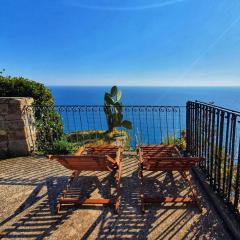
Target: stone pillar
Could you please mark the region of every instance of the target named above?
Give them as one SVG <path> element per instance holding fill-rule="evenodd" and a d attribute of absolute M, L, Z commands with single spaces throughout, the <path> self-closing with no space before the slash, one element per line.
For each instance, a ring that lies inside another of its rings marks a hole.
<path fill-rule="evenodd" d="M 22 156 L 29 155 L 35 148 L 36 137 L 35 122 L 34 115 L 31 107 L 26 109 L 26 106 L 31 106 L 33 102 L 33 98 L 15 97 L 0 97 L 0 158 L 15 156 Z"/>

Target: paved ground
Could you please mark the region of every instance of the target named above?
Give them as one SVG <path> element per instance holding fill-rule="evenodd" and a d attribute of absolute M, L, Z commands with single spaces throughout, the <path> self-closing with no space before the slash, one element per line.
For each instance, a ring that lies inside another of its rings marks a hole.
<path fill-rule="evenodd" d="M 150 205 L 146 208 L 146 212 L 143 216 L 140 211 L 139 190 L 139 182 L 137 174 L 137 159 L 133 156 L 124 156 L 124 175 L 122 181 L 123 190 L 122 199 L 122 209 L 120 215 L 115 214 L 111 207 L 90 207 L 65 208 L 58 216 L 54 212 L 54 207 L 57 197 L 62 190 L 63 186 L 66 182 L 70 172 L 56 162 L 37 157 L 26 157 L 9 159 L 0 161 L 0 238 L 5 239 L 106 239 L 229 239 L 221 223 L 201 193 L 199 193 L 204 208 L 202 214 L 199 213 L 195 206 L 180 204 Z M 176 196 L 176 194 L 185 195 L 190 191 L 182 180 L 178 173 L 168 174 L 161 172 L 154 174 L 147 172 L 148 180 L 146 185 L 149 192 L 156 195 L 167 195 Z M 107 175 L 99 172 L 86 172 L 78 178 L 77 187 L 81 181 L 83 194 L 99 195 L 100 192 L 103 195 L 109 194 L 110 186 L 106 180 Z"/>

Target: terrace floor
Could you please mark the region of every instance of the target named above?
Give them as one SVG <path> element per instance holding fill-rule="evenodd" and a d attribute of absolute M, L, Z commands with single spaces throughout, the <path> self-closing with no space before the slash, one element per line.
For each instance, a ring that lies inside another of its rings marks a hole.
<path fill-rule="evenodd" d="M 122 180 L 123 191 L 122 196 L 122 209 L 119 215 L 115 214 L 112 208 L 99 206 L 91 207 L 64 208 L 58 216 L 54 211 L 54 206 L 57 197 L 62 190 L 67 178 L 72 173 L 54 161 L 50 161 L 44 158 L 36 157 L 28 157 L 14 158 L 0 161 L 0 238 L 5 239 L 114 239 L 230 239 L 223 227 L 221 222 L 199 188 L 199 193 L 203 206 L 203 213 L 199 214 L 198 210 L 194 205 L 176 204 L 155 205 L 147 206 L 145 214 L 141 214 L 140 208 L 139 191 L 139 183 L 137 169 L 137 157 L 125 154 L 123 165 L 123 170 L 124 174 Z M 174 197 L 177 191 L 181 196 L 187 194 L 189 190 L 178 174 L 174 172 L 173 174 L 160 172 L 156 174 L 147 171 L 148 179 L 147 184 L 149 192 L 156 194 L 168 194 Z M 106 187 L 105 180 L 106 174 L 100 173 L 86 172 L 78 178 L 82 183 L 83 189 L 90 189 L 92 195 L 99 195 L 99 190 L 103 192 L 102 184 Z M 92 183 L 92 187 L 88 188 L 89 181 Z"/>

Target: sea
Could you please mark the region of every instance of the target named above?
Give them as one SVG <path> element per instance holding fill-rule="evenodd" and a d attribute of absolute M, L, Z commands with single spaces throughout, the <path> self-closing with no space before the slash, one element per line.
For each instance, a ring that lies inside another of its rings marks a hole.
<path fill-rule="evenodd" d="M 215 105 L 224 107 L 238 111 L 240 111 L 240 87 L 135 87 L 137 86 L 127 87 L 118 87 L 122 92 L 122 96 L 121 100 L 124 105 L 168 105 L 185 106 L 187 101 L 193 101 L 197 100 L 209 103 L 210 101 Z M 62 86 L 48 86 L 54 97 L 56 105 L 103 105 L 104 92 L 109 92 L 111 88 L 110 86 L 98 87 Z"/>
<path fill-rule="evenodd" d="M 134 108 L 134 110 L 130 107 L 124 111 L 124 119 L 132 122 L 133 128 L 129 132 L 131 140 L 131 146 L 141 143 L 152 144 L 166 142 L 166 139 L 173 138 L 180 138 L 182 130 L 186 129 L 186 110 L 185 106 L 187 101 L 201 101 L 237 111 L 240 111 L 240 87 L 134 87 L 136 86 L 128 87 L 118 87 L 122 92 L 122 96 L 121 101 L 124 106 L 149 106 L 147 107 Z M 64 131 L 68 133 L 77 131 L 92 130 L 96 129 L 101 130 L 107 130 L 106 118 L 103 109 L 99 112 L 99 108 L 85 107 L 88 106 L 102 106 L 104 102 L 104 93 L 110 91 L 111 86 L 97 87 L 63 86 L 51 86 L 49 87 L 54 97 L 56 106 L 63 105 L 66 107 L 59 108 L 64 125 Z M 163 107 L 158 107 L 154 108 L 151 106 L 169 106 L 169 108 Z M 176 108 L 171 108 L 171 106 L 181 106 Z M 77 106 L 76 108 L 65 106 Z"/>

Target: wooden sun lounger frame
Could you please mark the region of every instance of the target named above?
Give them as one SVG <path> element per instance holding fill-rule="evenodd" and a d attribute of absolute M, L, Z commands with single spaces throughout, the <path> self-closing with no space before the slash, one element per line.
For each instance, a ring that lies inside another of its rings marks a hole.
<path fill-rule="evenodd" d="M 115 209 L 118 213 L 120 206 L 120 199 L 121 195 L 120 193 L 121 189 L 122 163 L 121 154 L 124 150 L 120 147 L 117 147 L 105 145 L 89 145 L 80 147 L 77 152 L 73 155 L 50 155 L 47 157 L 51 160 L 57 160 L 61 164 L 67 168 L 73 171 L 65 188 L 58 202 L 57 207 L 57 213 L 59 213 L 62 205 L 77 204 L 83 205 L 84 204 L 88 205 L 101 204 L 105 205 L 110 204 L 115 204 Z M 75 197 L 65 197 L 70 192 L 70 188 L 72 184 L 78 177 L 81 171 L 108 171 L 113 173 L 115 178 L 116 186 L 116 197 L 108 199 L 104 198 L 86 198 L 82 199 Z M 74 162 L 75 164 L 71 164 Z M 77 160 L 77 166 L 76 164 Z"/>
<path fill-rule="evenodd" d="M 198 208 L 200 212 L 202 211 L 200 202 L 197 196 L 197 192 L 194 186 L 190 172 L 190 168 L 194 166 L 201 161 L 205 159 L 201 157 L 182 157 L 179 151 L 176 146 L 172 145 L 140 145 L 142 146 L 137 146 L 137 150 L 139 163 L 139 175 L 141 184 L 140 191 L 141 202 L 142 212 L 145 211 L 144 207 L 145 203 L 195 203 Z M 144 194 L 144 179 L 143 172 L 144 170 L 149 171 L 178 171 L 182 177 L 187 183 L 189 185 L 192 196 L 190 197 L 179 197 L 175 198 L 167 197 L 160 198 L 152 197 L 146 197 Z"/>

